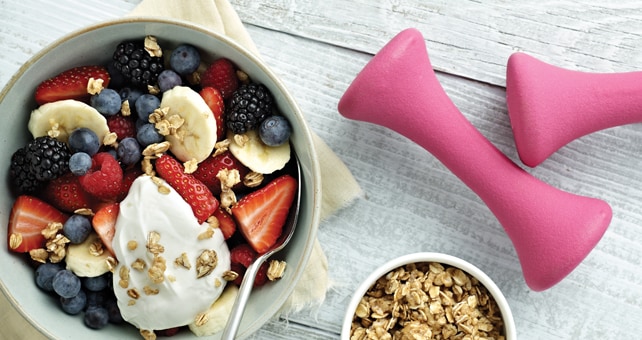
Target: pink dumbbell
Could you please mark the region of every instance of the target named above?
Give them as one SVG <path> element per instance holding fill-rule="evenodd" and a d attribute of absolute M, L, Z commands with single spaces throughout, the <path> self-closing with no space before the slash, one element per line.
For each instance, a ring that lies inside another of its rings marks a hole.
<path fill-rule="evenodd" d="M 508 59 L 506 79 L 506 93 L 507 105 L 517 150 L 520 158 L 525 165 L 535 167 L 560 148 L 575 139 L 596 131 L 620 125 L 642 122 L 642 72 L 616 73 L 592 73 L 568 70 L 545 63 L 524 53 L 515 53 Z"/>
<path fill-rule="evenodd" d="M 611 220 L 612 212 L 610 206 L 602 200 L 567 193 L 540 181 L 519 167 L 493 145 L 464 117 L 447 95 L 436 78 L 429 60 L 423 36 L 415 29 L 407 29 L 398 34 L 366 65 L 349 87 L 339 102 L 338 110 L 344 117 L 373 123 L 390 128 L 419 144 L 438 159 L 477 194 L 487 205 L 504 228 L 514 245 L 528 286 L 537 291 L 548 289 L 563 279 L 583 260 L 600 240 Z"/>

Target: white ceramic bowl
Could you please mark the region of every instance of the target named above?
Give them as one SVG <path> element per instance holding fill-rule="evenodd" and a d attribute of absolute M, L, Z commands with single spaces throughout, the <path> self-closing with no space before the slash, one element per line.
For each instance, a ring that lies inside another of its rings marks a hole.
<path fill-rule="evenodd" d="M 0 127 L 0 155 L 5 158 L 0 169 L 0 177 L 6 182 L 0 196 L 0 233 L 6 236 L 8 216 L 14 199 L 8 191 L 9 158 L 14 151 L 27 143 L 31 137 L 26 127 L 30 112 L 37 106 L 33 98 L 34 92 L 39 82 L 69 68 L 85 64 L 106 63 L 118 43 L 124 40 L 143 38 L 147 35 L 157 36 L 163 48 L 171 48 L 180 43 L 188 43 L 197 46 L 207 55 L 227 57 L 232 60 L 254 80 L 263 84 L 271 90 L 281 113 L 288 118 L 293 127 L 291 141 L 302 165 L 302 198 L 297 229 L 289 245 L 275 256 L 286 261 L 288 265 L 285 275 L 282 279 L 253 291 L 238 333 L 239 338 L 247 337 L 275 315 L 292 292 L 308 260 L 315 240 L 320 213 L 320 181 L 319 168 L 310 131 L 294 100 L 273 72 L 259 59 L 242 47 L 229 39 L 213 32 L 185 22 L 152 18 L 129 18 L 102 23 L 75 32 L 56 41 L 38 53 L 21 67 L 0 94 L 0 113 L 2 120 Z M 95 332 L 84 326 L 80 317 L 74 317 L 64 314 L 52 298 L 38 290 L 34 282 L 34 271 L 22 257 L 8 251 L 7 237 L 0 237 L 0 269 L 0 288 L 21 314 L 47 337 L 55 339 L 108 339 L 141 338 L 136 329 L 132 327 L 110 325 L 104 329 Z M 176 339 L 196 338 L 190 331 L 179 333 Z"/>
<path fill-rule="evenodd" d="M 372 272 L 358 287 L 353 296 L 346 310 L 341 333 L 341 340 L 350 340 L 350 333 L 353 317 L 361 299 L 377 280 L 393 270 L 411 263 L 431 262 L 435 262 L 461 269 L 469 275 L 474 277 L 485 287 L 495 300 L 501 312 L 504 323 L 504 333 L 507 340 L 513 340 L 517 339 L 515 326 L 513 316 L 506 299 L 495 283 L 485 273 L 475 266 L 468 262 L 459 258 L 450 255 L 439 253 L 421 252 L 406 255 L 396 258 L 385 263 Z"/>

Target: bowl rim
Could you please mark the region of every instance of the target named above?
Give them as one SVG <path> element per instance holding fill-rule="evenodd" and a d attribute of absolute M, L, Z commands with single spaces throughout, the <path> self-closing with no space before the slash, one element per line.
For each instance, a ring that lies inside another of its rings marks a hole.
<path fill-rule="evenodd" d="M 448 254 L 435 252 L 417 252 L 400 256 L 386 262 L 379 266 L 360 283 L 355 291 L 346 309 L 341 332 L 341 340 L 349 340 L 351 326 L 354 314 L 361 299 L 376 280 L 385 275 L 392 270 L 410 263 L 429 262 L 437 262 L 459 268 L 480 281 L 484 285 L 495 300 L 501 312 L 505 326 L 505 335 L 507 340 L 512 340 L 516 339 L 516 329 L 513 316 L 507 300 L 499 288 L 491 278 L 479 268 L 467 261 L 457 257 Z"/>
<path fill-rule="evenodd" d="M 321 172 L 312 131 L 304 117 L 300 108 L 283 82 L 256 53 L 252 52 L 241 44 L 219 32 L 185 20 L 152 16 L 125 16 L 125 17 L 100 21 L 71 31 L 52 41 L 39 50 L 19 67 L 0 91 L 0 103 L 4 101 L 7 95 L 18 81 L 27 71 L 30 67 L 49 53 L 57 46 L 80 35 L 107 27 L 133 23 L 167 24 L 177 26 L 211 36 L 223 42 L 231 48 L 248 59 L 278 87 L 287 106 L 291 107 L 298 119 L 298 123 L 304 132 L 302 136 L 305 140 L 305 146 L 311 154 L 309 167 L 311 175 L 312 188 L 308 188 L 312 196 L 311 207 L 310 226 L 306 243 L 311 245 L 303 249 L 297 269 L 290 282 L 282 292 L 286 296 L 280 305 L 273 309 L 275 313 L 279 312 L 283 305 L 291 295 L 299 281 L 308 263 L 316 241 L 318 228 L 321 220 L 321 209 L 322 205 L 321 190 Z M 5 285 L 4 281 L 0 277 L 0 291 L 14 308 L 28 323 L 42 334 L 52 338 L 52 334 L 24 310 L 23 306 L 15 298 Z M 247 335 L 254 333 L 259 327 L 249 329 Z"/>

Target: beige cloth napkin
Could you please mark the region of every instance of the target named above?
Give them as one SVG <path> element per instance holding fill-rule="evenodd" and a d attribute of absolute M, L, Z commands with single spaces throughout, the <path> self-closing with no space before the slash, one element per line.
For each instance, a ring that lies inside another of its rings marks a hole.
<path fill-rule="evenodd" d="M 128 15 L 133 16 L 158 16 L 186 20 L 231 37 L 259 57 L 259 52 L 235 11 L 227 0 L 193 0 L 189 1 L 175 0 L 144 0 Z M 325 219 L 339 209 L 348 205 L 356 198 L 362 196 L 362 190 L 347 167 L 334 153 L 325 142 L 313 133 L 313 137 L 321 169 L 322 179 L 322 207 L 321 220 Z M 307 267 L 294 291 L 283 307 L 281 313 L 286 315 L 303 309 L 320 305 L 324 301 L 326 292 L 330 285 L 327 259 L 317 239 Z M 44 338 L 18 313 L 14 310 L 4 295 L 0 294 L 0 339 L 27 339 L 31 340 Z"/>

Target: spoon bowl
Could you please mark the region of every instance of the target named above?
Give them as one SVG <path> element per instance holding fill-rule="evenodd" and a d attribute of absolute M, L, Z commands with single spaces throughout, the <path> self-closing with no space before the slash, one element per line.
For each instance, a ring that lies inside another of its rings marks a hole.
<path fill-rule="evenodd" d="M 256 277 L 259 269 L 264 262 L 287 245 L 295 231 L 299 213 L 299 209 L 301 197 L 301 169 L 299 161 L 293 150 L 291 162 L 295 168 L 293 172 L 297 181 L 297 191 L 281 234 L 272 248 L 258 257 L 246 270 L 230 315 L 221 339 L 232 340 L 235 338 L 237 332 Z"/>

